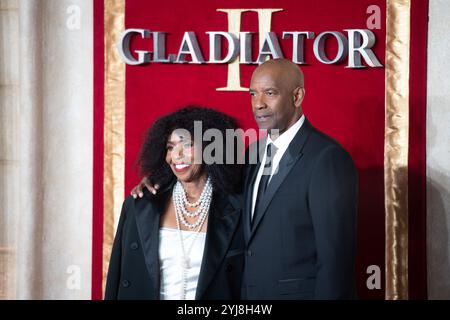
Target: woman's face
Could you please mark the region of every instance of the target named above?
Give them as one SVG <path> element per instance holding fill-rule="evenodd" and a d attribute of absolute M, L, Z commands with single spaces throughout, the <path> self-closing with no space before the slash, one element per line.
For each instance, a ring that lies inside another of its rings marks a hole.
<path fill-rule="evenodd" d="M 201 148 L 197 148 L 192 141 L 189 133 L 184 130 L 174 130 L 168 140 L 166 146 L 166 156 L 165 160 L 178 180 L 182 182 L 192 182 L 200 178 L 203 173 L 203 167 L 201 163 Z"/>

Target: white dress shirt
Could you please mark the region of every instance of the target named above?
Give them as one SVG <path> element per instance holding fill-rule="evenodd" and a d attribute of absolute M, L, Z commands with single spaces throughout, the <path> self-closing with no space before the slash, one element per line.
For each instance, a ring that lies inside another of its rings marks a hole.
<path fill-rule="evenodd" d="M 283 133 L 274 141 L 271 139 L 270 135 L 268 135 L 263 157 L 255 181 L 253 188 L 252 201 L 252 219 L 254 213 L 258 190 L 258 188 L 262 175 L 266 158 L 266 153 L 268 143 L 273 143 L 277 150 L 274 156 L 273 155 L 271 176 L 268 182 L 269 184 L 274 174 L 278 173 L 278 167 L 281 160 L 284 154 L 288 148 L 291 142 L 303 124 L 306 116 L 302 115 L 299 120 Z"/>

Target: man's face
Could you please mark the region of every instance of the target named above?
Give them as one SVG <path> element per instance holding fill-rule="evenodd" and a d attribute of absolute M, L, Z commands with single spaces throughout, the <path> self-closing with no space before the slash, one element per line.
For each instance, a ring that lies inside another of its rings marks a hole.
<path fill-rule="evenodd" d="M 252 108 L 255 119 L 260 129 L 268 129 L 266 130 L 278 129 L 280 134 L 285 131 L 297 121 L 298 115 L 301 111 L 295 107 L 294 100 L 294 88 L 289 83 L 289 79 L 284 79 L 279 72 L 267 68 L 255 71 L 250 84 L 250 92 L 252 104 Z"/>

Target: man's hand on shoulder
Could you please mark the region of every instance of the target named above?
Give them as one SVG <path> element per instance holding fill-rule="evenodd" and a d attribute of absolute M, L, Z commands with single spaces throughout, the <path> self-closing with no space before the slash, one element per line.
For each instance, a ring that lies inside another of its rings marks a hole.
<path fill-rule="evenodd" d="M 146 187 L 152 194 L 156 195 L 157 192 L 160 187 L 157 183 L 153 185 L 147 178 L 148 177 L 144 177 L 137 186 L 136 186 L 132 189 L 130 194 L 136 199 L 137 197 L 142 198 L 143 196 L 143 189 Z"/>

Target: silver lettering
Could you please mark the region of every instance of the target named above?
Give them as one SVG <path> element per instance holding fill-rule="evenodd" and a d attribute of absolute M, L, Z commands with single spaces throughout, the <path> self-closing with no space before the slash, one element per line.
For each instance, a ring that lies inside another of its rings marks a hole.
<path fill-rule="evenodd" d="M 284 58 L 283 54 L 280 47 L 278 39 L 275 33 L 273 32 L 267 32 L 265 35 L 264 41 L 259 53 L 258 57 L 257 62 L 261 64 L 262 63 L 266 60 L 266 57 L 271 56 L 275 59 L 280 58 Z"/>
<path fill-rule="evenodd" d="M 239 40 L 234 34 L 226 32 L 205 32 L 209 35 L 210 45 L 210 54 L 209 63 L 227 63 L 233 60 L 238 56 L 239 52 Z M 222 60 L 222 54 L 221 37 L 225 38 L 228 43 L 228 52 L 226 56 Z"/>
<path fill-rule="evenodd" d="M 375 43 L 375 36 L 373 32 L 369 30 L 365 29 L 345 29 L 348 33 L 348 45 L 349 51 L 348 64 L 347 68 L 363 68 L 364 66 L 361 62 L 361 57 L 363 57 L 365 61 L 369 66 L 374 67 L 382 67 L 382 65 L 377 58 L 371 49 Z"/>
<path fill-rule="evenodd" d="M 304 64 L 306 63 L 304 59 L 304 41 L 305 37 L 308 39 L 313 39 L 314 37 L 314 33 L 312 32 L 307 31 L 305 32 L 283 32 L 283 39 L 287 39 L 291 37 L 292 35 L 293 41 L 293 50 L 292 61 L 295 63 L 300 64 Z"/>
<path fill-rule="evenodd" d="M 197 38 L 194 32 L 185 32 L 180 47 L 177 57 L 176 62 L 179 63 L 185 63 L 189 62 L 185 59 L 186 55 L 190 55 L 192 60 L 190 63 L 200 64 L 205 63 L 205 61 L 202 54 L 198 43 Z"/>
<path fill-rule="evenodd" d="M 149 30 L 143 29 L 126 29 L 121 35 L 118 44 L 118 49 L 120 57 L 129 65 L 139 65 L 150 62 L 150 57 L 151 51 L 134 50 L 138 55 L 138 59 L 135 59 L 130 51 L 130 43 L 131 39 L 134 34 L 140 34 L 143 39 L 150 38 L 151 34 Z"/>
<path fill-rule="evenodd" d="M 315 39 L 313 49 L 315 57 L 321 62 L 325 64 L 331 64 L 338 63 L 344 60 L 347 55 L 348 50 L 347 45 L 347 39 L 342 33 L 338 32 L 327 31 L 317 35 L 319 36 Z M 331 60 L 326 56 L 325 49 L 325 41 L 332 35 L 337 41 L 338 47 L 338 51 L 335 58 Z"/>

